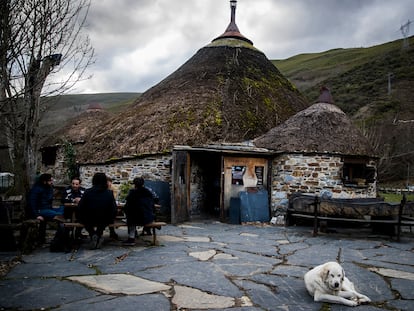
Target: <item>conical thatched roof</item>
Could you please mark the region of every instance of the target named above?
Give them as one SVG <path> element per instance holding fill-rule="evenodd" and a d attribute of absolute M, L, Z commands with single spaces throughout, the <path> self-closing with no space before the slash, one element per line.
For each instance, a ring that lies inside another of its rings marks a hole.
<path fill-rule="evenodd" d="M 174 145 L 188 145 L 192 146 L 218 142 L 238 142 L 254 138 L 268 131 L 308 105 L 305 99 L 299 92 L 253 44 L 233 27 L 234 20 L 230 23 L 231 33 L 227 31 L 200 50 L 176 71 L 159 83 L 141 95 L 131 107 L 100 125 L 84 146 L 79 147 L 78 160 L 83 163 L 94 162 L 103 162 L 107 160 L 143 154 L 171 151 Z"/>
<path fill-rule="evenodd" d="M 41 146 L 52 146 L 56 144 L 60 144 L 66 142 L 84 142 L 89 139 L 95 129 L 99 128 L 100 125 L 111 116 L 109 113 L 102 109 L 102 107 L 99 109 L 90 109 L 69 120 L 66 125 L 62 128 L 51 134 L 46 140 L 42 142 Z"/>
<path fill-rule="evenodd" d="M 226 38 L 214 42 L 198 51 L 195 55 L 176 71 L 158 84 L 142 94 L 134 105 L 117 116 L 110 119 L 100 126 L 100 130 L 88 142 L 80 153 L 80 161 L 88 161 L 101 162 L 111 158 L 119 158 L 136 154 L 159 152 L 170 150 L 177 144 L 196 145 L 223 141 L 238 142 L 256 137 L 282 122 L 295 113 L 307 107 L 307 103 L 300 93 L 280 73 L 264 55 L 244 41 L 231 38 Z"/>
<path fill-rule="evenodd" d="M 254 140 L 254 145 L 258 147 L 265 148 L 280 152 L 307 152 L 328 153 L 346 155 L 352 155 L 373 156 L 374 152 L 368 140 L 352 123 L 345 113 L 335 105 L 326 103 L 317 103 L 298 113 L 280 125 L 272 129 L 267 133 L 259 137 Z"/>

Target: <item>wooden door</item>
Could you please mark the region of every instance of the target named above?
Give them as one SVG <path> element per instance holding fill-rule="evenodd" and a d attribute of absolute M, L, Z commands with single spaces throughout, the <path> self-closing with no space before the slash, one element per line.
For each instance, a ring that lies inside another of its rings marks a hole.
<path fill-rule="evenodd" d="M 189 180 L 190 176 L 190 157 L 188 151 L 173 151 L 172 187 L 173 191 L 172 190 L 173 195 L 171 207 L 171 223 L 178 223 L 186 221 L 189 219 L 189 212 L 190 204 L 189 200 L 190 196 Z"/>

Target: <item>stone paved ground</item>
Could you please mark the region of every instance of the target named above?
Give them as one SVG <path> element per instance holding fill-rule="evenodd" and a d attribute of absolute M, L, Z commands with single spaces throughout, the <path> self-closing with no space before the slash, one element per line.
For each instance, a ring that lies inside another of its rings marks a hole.
<path fill-rule="evenodd" d="M 311 228 L 244 225 L 230 225 L 217 222 L 207 223 L 192 223 L 177 225 L 168 225 L 159 232 L 160 246 L 150 247 L 150 237 L 142 237 L 134 247 L 124 247 L 120 241 L 110 241 L 107 233 L 103 249 L 90 251 L 84 244 L 76 253 L 50 253 L 46 247 L 38 249 L 31 254 L 22 256 L 20 264 L 15 265 L 8 274 L 0 279 L 0 309 L 31 310 L 118 310 L 242 310 L 246 311 L 271 310 L 328 310 L 337 311 L 350 309 L 346 306 L 317 303 L 306 293 L 303 281 L 303 274 L 314 266 L 336 259 L 341 248 L 341 263 L 344 267 L 347 275 L 355 284 L 358 290 L 371 298 L 372 303 L 358 306 L 356 310 L 414 310 L 414 234 L 405 232 L 400 243 L 387 237 L 371 235 L 369 231 L 342 229 L 337 233 L 311 237 Z M 16 254 L 0 253 L 0 261 L 12 259 Z M 122 238 L 126 238 L 126 230 L 121 228 L 116 231 Z"/>

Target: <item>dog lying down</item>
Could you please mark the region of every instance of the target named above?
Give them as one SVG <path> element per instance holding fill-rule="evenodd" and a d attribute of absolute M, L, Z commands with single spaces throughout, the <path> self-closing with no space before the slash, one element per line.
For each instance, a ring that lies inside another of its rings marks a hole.
<path fill-rule="evenodd" d="M 341 304 L 349 306 L 356 306 L 363 303 L 372 301 L 368 297 L 356 291 L 354 285 L 345 275 L 345 273 L 341 265 L 335 262 L 328 262 L 314 268 L 307 272 L 304 276 L 305 285 L 310 295 L 314 297 L 314 301 Z"/>

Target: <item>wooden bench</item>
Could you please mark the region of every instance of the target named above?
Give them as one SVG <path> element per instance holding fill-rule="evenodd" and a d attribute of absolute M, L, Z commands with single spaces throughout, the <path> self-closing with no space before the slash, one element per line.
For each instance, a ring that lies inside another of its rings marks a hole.
<path fill-rule="evenodd" d="M 152 235 L 153 239 L 152 241 L 152 245 L 158 245 L 158 242 L 156 238 L 156 230 L 160 230 L 162 227 L 166 225 L 166 223 L 164 222 L 153 222 L 153 223 L 145 225 L 145 227 L 153 229 L 152 230 Z"/>
<path fill-rule="evenodd" d="M 152 245 L 158 245 L 156 230 L 159 230 L 164 226 L 168 224 L 164 222 L 153 222 L 153 223 L 145 225 L 145 227 L 152 229 L 152 237 L 153 237 L 152 241 Z M 77 228 L 84 228 L 83 224 L 76 222 L 64 222 L 63 225 L 67 228 L 72 228 L 70 229 Z M 118 220 L 116 220 L 113 224 L 109 224 L 108 228 L 109 227 L 118 228 L 118 227 L 127 226 L 126 222 Z"/>
<path fill-rule="evenodd" d="M 18 223 L 0 224 L 0 230 L 2 237 L 1 246 L 6 248 L 3 250 L 15 250 L 18 248 L 24 254 L 28 254 L 35 249 L 35 248 L 39 243 L 38 239 L 39 237 L 39 231 L 40 221 L 35 219 L 29 219 Z M 18 242 L 15 241 L 14 231 L 19 231 L 19 238 Z"/>
<path fill-rule="evenodd" d="M 288 217 L 300 218 L 313 220 L 313 236 L 317 236 L 319 229 L 320 221 L 327 221 L 345 223 L 361 223 L 373 225 L 380 224 L 391 226 L 396 229 L 397 241 L 400 241 L 401 227 L 406 226 L 410 227 L 414 225 L 414 220 L 410 217 L 403 215 L 403 210 L 406 203 L 406 197 L 404 196 L 399 205 L 393 206 L 389 205 L 390 211 L 385 211 L 386 217 L 362 217 L 358 218 L 350 217 L 338 217 L 338 215 L 329 215 L 326 210 L 322 214 L 320 209 L 321 201 L 319 197 L 315 195 L 313 202 L 306 205 L 313 207 L 313 213 L 300 212 L 292 209 L 288 210 Z M 367 206 L 376 204 L 375 202 L 367 203 Z M 385 208 L 388 206 L 384 204 L 380 208 Z M 398 208 L 398 212 L 394 213 L 396 208 Z M 355 214 L 359 214 L 356 211 Z"/>

